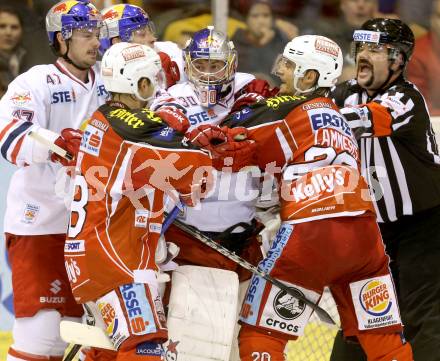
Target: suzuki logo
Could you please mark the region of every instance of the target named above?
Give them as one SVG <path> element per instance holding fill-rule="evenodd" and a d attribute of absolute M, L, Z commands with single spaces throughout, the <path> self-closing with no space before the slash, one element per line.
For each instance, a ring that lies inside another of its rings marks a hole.
<path fill-rule="evenodd" d="M 53 287 L 50 288 L 50 291 L 54 294 L 58 294 L 56 293 L 60 292 L 61 288 L 60 285 L 61 287 L 61 281 L 57 279 L 57 280 L 54 281 L 49 285 Z"/>

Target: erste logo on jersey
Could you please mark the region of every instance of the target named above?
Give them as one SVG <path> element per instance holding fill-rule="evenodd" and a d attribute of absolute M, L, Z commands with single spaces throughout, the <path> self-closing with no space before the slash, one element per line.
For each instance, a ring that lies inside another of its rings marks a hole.
<path fill-rule="evenodd" d="M 398 311 L 396 298 L 392 281 L 390 275 L 386 275 L 355 282 L 350 284 L 350 289 L 360 330 L 372 329 L 401 323 L 400 316 Z"/>
<path fill-rule="evenodd" d="M 201 112 L 195 113 L 188 116 L 191 125 L 197 125 L 201 123 L 208 122 L 213 119 L 217 117 L 213 109 L 207 109 L 206 111 L 204 110 Z"/>
<path fill-rule="evenodd" d="M 321 109 L 312 109 L 307 111 L 313 131 L 315 132 L 319 129 L 324 128 L 332 128 L 340 131 L 348 136 L 352 136 L 351 130 L 349 126 L 345 120 L 342 115 L 333 109 Z"/>
<path fill-rule="evenodd" d="M 124 306 L 128 317 L 129 324 L 131 329 L 131 333 L 135 335 L 142 335 L 154 332 L 156 331 L 155 322 L 151 310 L 149 301 L 146 296 L 145 289 L 143 284 L 127 284 L 119 287 L 124 302 Z"/>
<path fill-rule="evenodd" d="M 75 102 L 76 100 L 76 95 L 73 89 L 70 91 L 60 91 L 52 93 L 51 105 L 52 104 L 64 103 Z"/>
<path fill-rule="evenodd" d="M 95 127 L 90 124 L 89 123 L 84 131 L 83 136 L 81 141 L 80 150 L 91 155 L 95 156 L 99 156 L 100 149 L 102 144 L 102 142 L 104 135 L 103 131 Z"/>

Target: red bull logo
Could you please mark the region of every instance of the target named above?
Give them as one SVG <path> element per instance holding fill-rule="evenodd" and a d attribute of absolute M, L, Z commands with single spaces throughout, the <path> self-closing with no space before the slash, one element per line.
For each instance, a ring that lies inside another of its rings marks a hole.
<path fill-rule="evenodd" d="M 64 13 L 67 9 L 67 4 L 65 3 L 60 3 L 59 5 L 54 8 L 53 8 L 52 12 L 55 14 L 60 13 Z"/>
<path fill-rule="evenodd" d="M 360 303 L 364 310 L 369 314 L 375 316 L 381 316 L 387 314 L 391 308 L 392 304 L 390 297 L 390 293 L 394 291 L 388 288 L 387 284 L 379 280 L 371 280 L 366 283 L 361 289 L 359 297 L 360 299 Z"/>
<path fill-rule="evenodd" d="M 106 20 L 121 19 L 125 8 L 125 6 L 124 4 L 121 4 L 114 6 L 108 11 L 103 15 L 103 19 Z"/>
<path fill-rule="evenodd" d="M 114 309 L 110 304 L 106 303 L 98 303 L 98 307 L 102 316 L 104 322 L 106 326 L 106 331 L 105 329 L 106 334 L 110 336 L 110 337 L 114 337 L 113 336 L 117 330 L 118 326 L 118 320 L 116 317 L 116 313 Z"/>
<path fill-rule="evenodd" d="M 31 101 L 32 99 L 30 93 L 31 92 L 25 92 L 19 93 L 15 92 L 13 96 L 9 99 L 16 105 L 23 105 Z"/>
<path fill-rule="evenodd" d="M 55 14 L 59 14 L 60 13 L 65 14 L 69 12 L 71 8 L 79 3 L 78 1 L 67 1 L 62 3 L 61 3 L 54 8 L 53 8 L 52 12 Z"/>

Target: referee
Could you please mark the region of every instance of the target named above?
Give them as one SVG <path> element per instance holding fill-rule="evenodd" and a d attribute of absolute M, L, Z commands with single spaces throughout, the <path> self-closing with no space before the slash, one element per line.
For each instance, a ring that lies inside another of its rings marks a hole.
<path fill-rule="evenodd" d="M 406 80 L 403 74 L 414 47 L 414 35 L 408 26 L 400 20 L 390 19 L 374 19 L 366 21 L 360 30 L 354 31 L 355 51 L 357 71 L 356 78 L 335 87 L 332 91 L 332 97 L 346 117 L 359 140 L 362 173 L 369 185 L 386 249 L 391 259 L 390 264 L 397 290 L 405 337 L 412 345 L 415 361 L 440 361 L 439 347 L 440 343 L 440 158 L 428 111 L 423 97 L 414 85 Z M 335 340 L 331 361 L 356 361 L 367 360 L 359 345 L 342 339 L 340 333 Z"/>

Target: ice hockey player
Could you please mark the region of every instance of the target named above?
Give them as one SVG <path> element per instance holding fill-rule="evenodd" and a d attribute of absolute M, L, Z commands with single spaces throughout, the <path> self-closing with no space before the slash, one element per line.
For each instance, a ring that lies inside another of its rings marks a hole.
<path fill-rule="evenodd" d="M 167 93 L 156 99 L 152 107 L 163 104 L 174 104 L 178 107 L 183 107 L 189 120 L 189 127 L 179 127 L 180 124 L 170 124 L 173 128 L 188 132 L 200 125 L 218 124 L 231 112 L 240 106 L 254 102 L 259 98 L 267 97 L 278 90 L 271 90 L 265 81 L 255 79 L 251 74 L 236 73 L 237 55 L 232 42 L 222 33 L 210 26 L 195 33 L 183 51 L 185 60 L 185 71 L 188 81 L 175 85 L 167 90 Z M 226 172 L 217 174 L 216 188 L 195 208 L 185 208 L 180 218 L 184 222 L 196 228 L 228 248 L 256 262 L 261 255 L 256 237 L 258 233 L 255 218 L 255 204 L 259 188 L 260 177 L 252 177 L 252 173 L 231 173 L 230 169 L 241 169 L 241 163 L 234 157 L 234 164 Z M 167 240 L 172 241 L 180 247 L 180 251 L 175 261 L 180 265 L 194 265 L 239 272 L 242 279 L 251 277 L 239 269 L 237 265 L 222 255 L 197 241 L 190 235 L 171 225 L 165 235 Z M 251 152 L 245 147 L 253 145 L 241 142 L 236 144 L 244 147 L 236 152 L 247 153 Z M 203 338 L 203 342 L 214 348 L 215 343 Z M 195 281 L 191 283 L 191 288 L 204 287 Z M 181 340 L 176 350 L 186 349 Z M 252 190 L 257 194 L 252 197 L 247 196 Z M 206 296 L 201 288 L 198 294 Z M 196 309 L 201 307 L 197 305 L 190 305 Z M 229 299 L 225 299 L 224 303 L 230 303 Z M 202 296 L 198 300 L 203 304 Z M 203 336 L 209 337 L 206 331 Z M 193 350 L 198 350 L 194 344 Z M 207 349 L 208 353 L 214 351 Z"/>
<path fill-rule="evenodd" d="M 236 73 L 237 55 L 232 43 L 220 32 L 211 27 L 196 32 L 184 51 L 185 65 L 188 81 L 169 88 L 165 97 L 165 104 L 168 100 L 168 96 L 178 101 L 184 108 L 190 124 L 186 131 L 189 132 L 197 126 L 207 124 L 219 124 L 229 113 L 233 107 L 237 97 L 254 79 L 253 75 L 242 73 Z M 229 189 L 217 189 L 202 201 L 201 208 L 185 210 L 182 220 L 204 232 L 209 232 L 210 236 L 231 246 L 241 247 L 252 234 L 255 200 L 243 201 L 236 198 L 236 187 L 241 186 L 242 190 L 251 188 L 258 189 L 258 179 L 254 181 L 248 177 L 243 184 L 237 184 L 237 177 L 233 176 Z M 178 259 L 188 263 L 228 269 L 232 266 L 228 260 L 214 251 L 205 248 L 196 241 L 192 241 L 190 237 L 172 226 L 168 234 L 182 249 Z M 163 98 L 158 98 L 151 107 L 163 103 Z M 237 169 L 241 166 L 236 164 Z M 194 243 L 198 246 L 193 247 Z"/>
<path fill-rule="evenodd" d="M 142 44 L 154 48 L 160 56 L 162 65 L 166 78 L 166 88 L 175 84 L 180 80 L 183 73 L 183 62 L 182 51 L 175 43 L 168 41 L 162 41 L 158 42 L 155 33 L 155 27 L 153 22 L 142 8 L 131 4 L 118 4 L 109 7 L 101 11 L 103 17 L 105 38 L 101 42 L 101 50 L 106 50 L 113 44 L 117 42 L 128 42 Z"/>
<path fill-rule="evenodd" d="M 83 136 L 75 172 L 75 195 L 72 202 L 70 221 L 65 250 L 65 263 L 75 300 L 80 303 L 89 303 L 98 324 L 102 325 L 118 352 L 108 357 L 118 360 L 161 360 L 163 356 L 161 343 L 167 339 L 166 320 L 158 285 L 155 255 L 164 216 L 164 198 L 176 196 L 188 203 L 195 202 L 195 197 L 210 173 L 211 158 L 206 151 L 202 151 L 183 141 L 184 135 L 176 132 L 163 136 L 162 132 L 168 127 L 159 117 L 145 106 L 154 95 L 163 80 L 160 57 L 152 48 L 143 45 L 121 42 L 114 45 L 104 54 L 101 67 L 104 84 L 112 99 L 95 111 L 88 121 Z M 93 354 L 87 354 L 88 359 L 93 359 Z"/>
<path fill-rule="evenodd" d="M 46 18 L 46 28 L 50 45 L 58 57 L 54 64 L 35 66 L 11 82 L 7 92 L 0 102 L 0 145 L 3 158 L 19 167 L 10 181 L 5 218 L 6 245 L 11 266 L 15 316 L 13 331 L 13 342 L 8 351 L 7 360 L 61 360 L 67 344 L 59 338 L 59 321 L 65 317 L 80 317 L 83 312 L 81 306 L 74 301 L 65 269 L 63 256 L 68 220 L 68 210 L 63 198 L 63 192 L 59 192 L 61 165 L 69 165 L 68 161 L 50 152 L 49 147 L 35 140 L 30 135 L 32 131 L 74 154 L 79 147 L 81 136 L 77 129 L 83 119 L 91 115 L 92 111 L 104 102 L 107 94 L 96 70 L 101 22 L 99 12 L 94 6 L 83 1 L 63 1 L 55 4 L 48 12 Z"/>
<path fill-rule="evenodd" d="M 275 69 L 282 82 L 280 95 L 244 109 L 227 119 L 226 125 L 248 127 L 248 136 L 257 143 L 256 162 L 263 170 L 268 164 L 279 167 L 281 181 L 280 195 L 282 225 L 265 259 L 260 263 L 259 267 L 314 302 L 318 301 L 324 286 L 329 286 L 337 304 L 344 334 L 357 338 L 371 361 L 403 360 L 413 361 L 411 347 L 402 337 L 402 326 L 393 284 L 388 268 L 389 260 L 385 252 L 367 185 L 359 172 L 360 161 L 357 143 L 350 128 L 328 95 L 330 88 L 334 85 L 342 70 L 342 55 L 339 46 L 328 38 L 312 35 L 296 37 L 286 45 L 282 56 L 278 59 Z M 242 326 L 239 337 L 240 353 L 242 361 L 259 360 L 284 361 L 283 352 L 288 340 L 293 340 L 302 334 L 312 311 L 304 304 L 259 277 L 253 276 L 240 315 Z"/>

